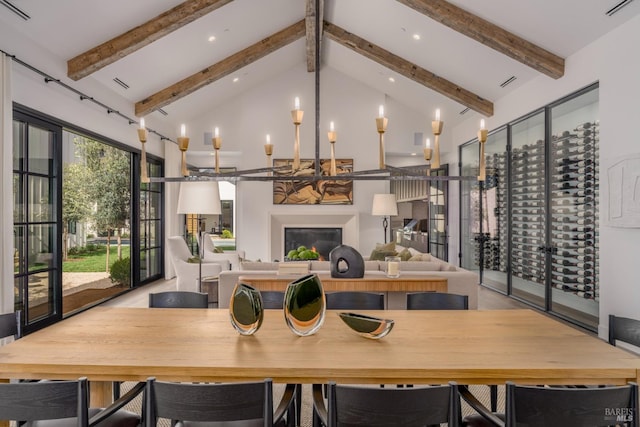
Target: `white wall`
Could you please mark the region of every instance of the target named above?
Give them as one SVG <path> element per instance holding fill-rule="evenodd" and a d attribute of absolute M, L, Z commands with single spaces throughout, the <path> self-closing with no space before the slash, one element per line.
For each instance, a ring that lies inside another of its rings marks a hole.
<path fill-rule="evenodd" d="M 301 127 L 301 157 L 311 158 L 315 157 L 315 124 L 314 107 L 315 75 L 307 72 L 303 63 L 278 78 L 254 89 L 220 108 L 211 111 L 186 125 L 198 136 L 191 140 L 197 145 L 190 145 L 190 149 L 207 150 L 200 135 L 211 130 L 213 126 L 219 126 L 222 138 L 222 149 L 241 154 L 226 158 L 222 166 L 234 166 L 241 170 L 265 167 L 266 161 L 263 146 L 268 132 L 274 145 L 273 158 L 291 158 L 293 154 L 294 128 L 290 114 L 295 96 L 299 96 L 305 114 Z M 388 131 L 385 135 L 386 150 L 393 151 L 397 144 L 413 144 L 413 132 L 426 132 L 429 124 L 425 118 L 394 100 L 386 99 L 385 94 L 371 89 L 331 68 L 323 68 L 321 76 L 320 158 L 330 157 L 330 147 L 326 135 L 330 121 L 334 121 L 337 134 L 336 157 L 354 159 L 354 169 L 359 170 L 378 168 L 378 136 L 375 123 L 379 104 L 385 104 L 385 114 L 389 120 Z M 374 192 L 389 192 L 389 181 L 354 181 L 354 205 L 272 205 L 272 183 L 240 181 L 237 188 L 237 220 L 239 225 L 236 236 L 238 247 L 246 251 L 247 259 L 283 258 L 269 253 L 269 215 L 279 213 L 298 214 L 340 213 L 359 214 L 359 248 L 366 256 L 383 237 L 381 218 L 369 215 Z M 393 164 L 394 160 L 388 157 L 387 163 Z"/>
<path fill-rule="evenodd" d="M 605 171 L 608 163 L 616 157 L 640 153 L 639 134 L 637 124 L 640 113 L 640 56 L 637 49 L 640 44 L 640 15 L 567 59 L 565 77 L 555 80 L 541 76 L 495 103 L 495 115 L 487 120 L 488 128 L 495 128 L 599 80 L 600 136 L 600 159 L 601 171 Z M 608 314 L 615 314 L 640 318 L 640 272 L 637 261 L 640 250 L 640 228 L 631 229 L 615 228 L 606 225 L 605 208 L 600 211 L 600 336 L 606 336 L 608 328 Z M 474 138 L 478 127 L 479 116 L 471 118 L 454 129 L 453 140 L 460 144 Z M 608 181 L 605 172 L 600 173 L 601 202 L 608 186 Z"/>

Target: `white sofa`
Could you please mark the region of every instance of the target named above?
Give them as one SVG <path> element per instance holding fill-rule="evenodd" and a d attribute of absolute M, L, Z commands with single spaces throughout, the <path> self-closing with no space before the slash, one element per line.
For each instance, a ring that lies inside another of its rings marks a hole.
<path fill-rule="evenodd" d="M 448 282 L 448 292 L 469 296 L 469 309 L 477 309 L 478 303 L 479 278 L 477 274 L 445 262 L 429 255 L 421 257 L 430 261 L 400 261 L 400 268 L 401 277 L 446 277 Z M 239 270 L 224 271 L 219 275 L 218 298 L 219 308 L 228 308 L 232 291 L 240 276 L 257 275 L 263 276 L 277 273 L 279 262 L 241 262 Z M 365 272 L 366 276 L 375 275 L 385 275 L 386 265 L 385 261 L 365 261 Z M 329 261 L 309 261 L 309 273 L 330 274 Z"/>

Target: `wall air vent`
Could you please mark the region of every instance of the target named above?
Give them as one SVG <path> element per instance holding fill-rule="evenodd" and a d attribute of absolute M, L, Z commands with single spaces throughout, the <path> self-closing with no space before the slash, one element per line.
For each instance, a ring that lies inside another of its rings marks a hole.
<path fill-rule="evenodd" d="M 0 4 L 4 6 L 17 15 L 25 21 L 30 19 L 30 16 L 7 0 L 0 0 Z"/>
<path fill-rule="evenodd" d="M 464 115 L 465 114 L 469 111 L 470 111 L 470 108 L 468 107 L 459 112 L 460 115 Z"/>
<path fill-rule="evenodd" d="M 612 16 L 626 6 L 630 4 L 633 0 L 623 0 L 605 12 L 606 16 Z"/>
<path fill-rule="evenodd" d="M 113 79 L 113 81 L 125 89 L 129 89 L 131 87 L 124 82 L 118 78 L 117 77 Z"/>
<path fill-rule="evenodd" d="M 516 76 L 512 76 L 506 80 L 499 85 L 499 86 L 503 88 L 510 84 L 518 78 Z"/>

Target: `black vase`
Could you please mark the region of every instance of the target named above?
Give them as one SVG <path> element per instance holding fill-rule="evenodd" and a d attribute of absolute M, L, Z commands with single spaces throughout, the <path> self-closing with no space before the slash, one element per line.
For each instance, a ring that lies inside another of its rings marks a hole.
<path fill-rule="evenodd" d="M 320 329 L 324 321 L 326 309 L 326 301 L 324 292 L 321 281 L 316 274 L 308 274 L 288 284 L 285 294 L 284 301 L 284 313 L 286 324 L 296 335 L 303 336 L 312 335 Z"/>
<path fill-rule="evenodd" d="M 246 283 L 238 282 L 235 287 L 230 300 L 230 319 L 233 326 L 241 335 L 252 335 L 259 329 L 262 323 L 264 314 L 262 299 L 259 291 Z"/>
<path fill-rule="evenodd" d="M 365 269 L 364 260 L 360 253 L 352 247 L 347 245 L 341 245 L 334 248 L 329 254 L 330 267 L 331 277 L 338 278 L 363 278 Z"/>

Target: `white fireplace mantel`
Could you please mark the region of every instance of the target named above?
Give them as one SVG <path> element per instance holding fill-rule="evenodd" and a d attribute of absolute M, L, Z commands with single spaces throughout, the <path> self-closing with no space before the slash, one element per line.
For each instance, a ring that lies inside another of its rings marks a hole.
<path fill-rule="evenodd" d="M 358 248 L 358 212 L 350 213 L 328 213 L 300 214 L 269 213 L 270 219 L 269 223 L 270 249 L 269 258 L 272 260 L 276 259 L 280 260 L 284 260 L 284 227 L 334 227 L 342 229 L 342 234 L 343 244 Z"/>

